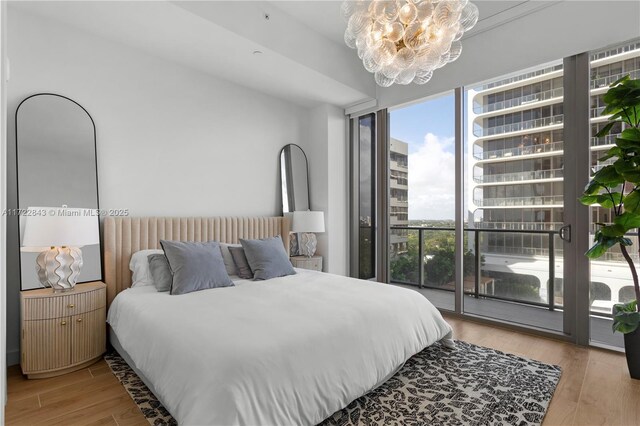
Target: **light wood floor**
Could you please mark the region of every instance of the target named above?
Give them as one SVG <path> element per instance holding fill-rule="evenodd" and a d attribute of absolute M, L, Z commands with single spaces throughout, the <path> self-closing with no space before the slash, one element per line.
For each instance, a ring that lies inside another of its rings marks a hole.
<path fill-rule="evenodd" d="M 562 377 L 545 418 L 544 425 L 640 425 L 640 381 L 629 378 L 624 355 L 603 350 L 578 347 L 574 345 L 454 318 L 446 317 L 454 329 L 457 339 L 546 362 L 560 365 L 563 369 Z M 6 408 L 6 421 L 8 425 L 148 425 L 142 414 L 113 375 L 103 360 L 89 368 L 56 378 L 37 380 L 25 380 L 17 367 L 10 367 L 8 381 L 8 404 Z"/>
<path fill-rule="evenodd" d="M 132 425 L 149 426 L 149 424 L 129 395 L 112 373 L 105 361 L 102 360 L 88 368 L 64 375 L 48 379 L 28 380 L 22 376 L 18 366 L 10 367 L 7 378 L 8 400 L 5 413 L 6 425 L 58 425 L 62 426 L 81 425 Z"/>

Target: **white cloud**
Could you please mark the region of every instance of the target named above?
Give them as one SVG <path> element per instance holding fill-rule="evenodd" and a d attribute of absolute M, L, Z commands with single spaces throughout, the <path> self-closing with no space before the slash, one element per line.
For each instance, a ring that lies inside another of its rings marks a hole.
<path fill-rule="evenodd" d="M 416 152 L 409 154 L 408 158 L 409 206 L 409 220 L 428 219 L 432 220 L 443 219 L 453 220 L 455 216 L 455 159 L 454 154 L 445 150 L 454 143 L 454 138 L 441 138 L 429 132 L 425 137 L 423 143 Z"/>

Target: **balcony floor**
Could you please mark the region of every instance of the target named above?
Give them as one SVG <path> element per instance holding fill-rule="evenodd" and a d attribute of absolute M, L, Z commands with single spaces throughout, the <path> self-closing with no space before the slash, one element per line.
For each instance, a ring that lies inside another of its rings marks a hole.
<path fill-rule="evenodd" d="M 476 299 L 471 296 L 464 296 L 464 307 L 465 313 L 515 324 L 519 324 L 553 332 L 561 332 L 563 312 L 558 310 L 550 311 L 544 308 L 490 299 Z M 604 318 L 591 316 L 591 339 L 593 343 L 598 343 L 620 348 L 624 347 L 623 336 L 619 333 L 613 333 L 611 329 L 611 320 Z M 425 288 L 409 285 L 392 284 L 417 291 L 429 299 L 438 309 L 454 311 L 454 296 L 452 292 Z"/>

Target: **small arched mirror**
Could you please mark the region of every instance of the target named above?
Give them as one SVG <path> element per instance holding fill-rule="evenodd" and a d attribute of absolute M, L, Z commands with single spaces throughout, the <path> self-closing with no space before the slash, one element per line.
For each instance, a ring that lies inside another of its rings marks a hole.
<path fill-rule="evenodd" d="M 308 165 L 307 158 L 302 148 L 295 144 L 288 144 L 283 147 L 280 154 L 280 170 L 282 194 L 282 203 L 283 213 L 298 211 L 305 211 L 310 210 L 308 173 Z"/>

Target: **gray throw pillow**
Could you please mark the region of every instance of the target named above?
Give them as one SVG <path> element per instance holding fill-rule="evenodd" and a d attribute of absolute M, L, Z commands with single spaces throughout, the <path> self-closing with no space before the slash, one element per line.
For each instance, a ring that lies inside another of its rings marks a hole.
<path fill-rule="evenodd" d="M 162 292 L 170 291 L 173 278 L 169 264 L 165 255 L 163 254 L 153 254 L 148 256 L 149 268 L 154 286 L 156 287 L 157 291 Z"/>
<path fill-rule="evenodd" d="M 177 295 L 213 288 L 233 286 L 233 283 L 227 274 L 219 244 L 215 242 L 181 242 L 160 240 L 173 276 L 170 294 Z"/>
<path fill-rule="evenodd" d="M 246 257 L 250 267 L 254 274 L 254 279 L 259 280 L 265 280 L 278 277 L 296 274 L 296 273 L 285 250 L 280 236 L 259 240 L 240 240 Z"/>
<path fill-rule="evenodd" d="M 238 275 L 238 272 L 231 253 L 229 249 L 231 247 L 238 247 L 242 248 L 240 244 L 233 244 L 220 243 L 220 247 L 227 272 L 229 276 Z"/>
<path fill-rule="evenodd" d="M 246 258 L 244 250 L 241 246 L 229 246 L 228 248 L 231 254 L 236 267 L 237 274 L 240 278 L 245 279 L 253 279 L 253 273 Z"/>

